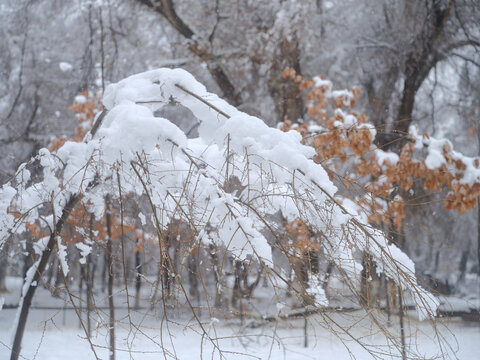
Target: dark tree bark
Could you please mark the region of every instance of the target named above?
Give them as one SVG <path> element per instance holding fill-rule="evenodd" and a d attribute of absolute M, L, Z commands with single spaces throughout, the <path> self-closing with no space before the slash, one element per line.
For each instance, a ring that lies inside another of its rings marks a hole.
<path fill-rule="evenodd" d="M 231 303 L 232 307 L 237 308 L 237 306 L 238 302 L 241 297 L 242 293 L 241 288 L 241 274 L 242 262 L 240 261 L 235 260 L 233 265 L 234 275 L 234 285 L 232 290 L 232 294 Z"/>
<path fill-rule="evenodd" d="M 200 277 L 199 270 L 199 250 L 198 246 L 188 255 L 187 264 L 188 275 L 189 285 L 189 295 L 195 299 L 199 302 L 199 294 L 200 296 L 199 287 L 199 275 Z"/>
<path fill-rule="evenodd" d="M 403 295 L 403 291 L 398 286 L 399 311 L 400 328 L 401 346 L 402 360 L 407 360 L 406 347 L 405 331 L 404 320 L 404 314 Z"/>
<path fill-rule="evenodd" d="M 160 248 L 161 256 L 160 262 L 162 278 L 162 287 L 163 291 L 162 293 L 166 298 L 170 298 L 171 294 L 172 286 L 174 279 L 173 274 L 175 273 L 173 269 L 174 265 L 170 260 L 169 251 L 172 242 L 172 238 L 171 234 L 167 230 L 167 234 L 165 237 L 165 241 Z"/>
<path fill-rule="evenodd" d="M 86 293 L 87 299 L 87 331 L 89 337 L 91 333 L 91 313 L 93 294 L 93 290 L 96 264 L 92 262 L 92 258 L 91 253 L 87 255 L 86 260 L 85 269 L 86 267 L 86 289 L 87 295 Z M 89 237 L 92 242 L 93 239 L 93 229 L 94 215 L 90 213 L 89 228 Z"/>
<path fill-rule="evenodd" d="M 215 281 L 215 287 L 216 291 L 215 296 L 215 302 L 214 304 L 215 308 L 221 308 L 223 305 L 223 290 L 221 277 L 221 273 L 219 267 L 219 258 L 217 253 L 218 251 L 218 247 L 212 243 L 209 245 L 208 252 L 210 256 L 212 264 L 212 269 Z"/>
<path fill-rule="evenodd" d="M 275 54 L 275 60 L 270 70 L 269 89 L 275 104 L 277 122 L 281 122 L 287 119 L 295 123 L 304 116 L 304 105 L 300 90 L 297 83 L 288 78 L 283 78 L 282 73 L 285 69 L 292 68 L 295 70 L 296 74 L 301 75 L 300 60 L 300 54 L 296 37 L 292 37 L 292 39 L 283 38 L 277 49 L 277 54 Z"/>
<path fill-rule="evenodd" d="M 101 273 L 102 288 L 102 292 L 106 292 L 104 291 L 107 289 L 107 285 L 108 271 L 109 273 L 108 266 L 108 259 L 107 254 L 108 253 L 104 252 L 103 257 L 103 265 Z"/>
<path fill-rule="evenodd" d="M 79 268 L 80 272 L 79 277 L 79 299 L 80 299 L 78 307 L 79 309 L 79 313 L 82 314 L 83 310 L 83 298 L 82 300 L 83 294 L 83 283 L 87 281 L 86 278 L 86 271 L 85 266 L 83 263 Z M 79 318 L 79 327 L 81 327 L 82 319 L 83 318 Z M 88 296 L 88 295 L 89 294 L 85 295 Z"/>
<path fill-rule="evenodd" d="M 309 295 L 307 291 L 309 287 L 309 281 L 312 275 L 317 275 L 319 271 L 319 265 L 318 252 L 311 250 L 305 252 L 298 258 L 292 258 L 292 269 L 295 275 L 295 279 L 299 287 L 297 294 L 301 295 L 302 302 L 302 306 L 314 305 L 315 301 L 314 296 Z M 333 268 L 333 264 L 329 263 L 327 267 L 327 271 L 325 275 L 324 282 L 324 289 Z"/>
<path fill-rule="evenodd" d="M 362 270 L 360 276 L 360 302 L 365 308 L 369 308 L 378 305 L 379 297 L 373 282 L 378 283 L 380 280 L 376 271 L 376 266 L 373 261 L 371 255 L 364 253 L 362 261 Z"/>
<path fill-rule="evenodd" d="M 135 269 L 136 273 L 135 284 L 135 288 L 136 292 L 135 297 L 135 303 L 134 308 L 137 309 L 139 308 L 140 297 L 140 293 L 142 282 L 143 267 L 141 261 L 141 255 L 140 251 L 136 248 L 135 255 Z M 138 247 L 138 245 L 140 240 L 141 239 L 137 238 L 136 242 Z"/>
<path fill-rule="evenodd" d="M 479 277 L 480 275 L 480 197 L 478 198 L 477 209 L 478 214 L 477 225 L 477 254 L 478 268 L 477 266 Z"/>
<path fill-rule="evenodd" d="M 151 8 L 162 15 L 184 38 L 190 40 L 188 47 L 191 52 L 207 64 L 208 70 L 215 81 L 223 93 L 223 97 L 229 101 L 233 106 L 238 106 L 242 103 L 240 95 L 236 93 L 233 83 L 227 74 L 222 65 L 212 59 L 213 55 L 208 48 L 199 44 L 195 39 L 195 34 L 191 29 L 178 15 L 175 9 L 174 2 L 171 0 L 137 0 Z"/>
<path fill-rule="evenodd" d="M 105 201 L 106 205 L 106 210 L 105 214 L 106 218 L 107 236 L 107 245 L 106 250 L 108 269 L 108 293 L 109 315 L 109 353 L 110 351 L 109 358 L 111 360 L 115 360 L 115 309 L 113 295 L 114 270 L 113 267 L 112 239 L 111 230 L 111 209 L 110 198 L 108 194 Z"/>
<path fill-rule="evenodd" d="M 9 257 L 8 252 L 9 254 L 9 241 L 8 241 L 4 244 L 3 248 L 0 251 L 0 293 L 5 292 L 7 291 L 6 282 L 7 271 L 8 269 Z"/>
<path fill-rule="evenodd" d="M 253 295 L 254 291 L 260 282 L 262 273 L 262 265 L 258 270 L 257 275 L 254 281 L 249 285 L 248 280 L 249 267 L 246 261 L 234 260 L 234 285 L 232 293 L 232 300 L 231 302 L 233 307 L 237 307 L 238 300 L 240 299 L 246 298 L 250 299 Z M 239 304 L 242 306 L 242 303 Z"/>
<path fill-rule="evenodd" d="M 477 198 L 477 262 L 478 260 L 477 268 L 477 272 L 480 277 L 480 196 L 478 197 Z M 479 153 L 480 151 L 480 128 L 478 125 L 477 128 L 477 138 L 479 146 Z"/>
<path fill-rule="evenodd" d="M 93 289 L 93 276 L 94 272 L 90 270 L 91 266 L 91 255 L 89 254 L 86 258 L 85 270 L 86 274 L 86 289 L 87 323 L 87 332 L 89 337 L 91 333 L 91 314 L 92 304 L 91 304 L 93 296 L 92 287 Z"/>

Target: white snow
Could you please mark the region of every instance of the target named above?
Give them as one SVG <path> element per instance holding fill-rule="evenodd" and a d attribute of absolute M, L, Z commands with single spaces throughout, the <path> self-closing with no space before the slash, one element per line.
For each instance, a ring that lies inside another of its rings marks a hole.
<path fill-rule="evenodd" d="M 328 306 L 329 303 L 324 289 L 323 290 L 322 279 L 317 275 L 312 275 L 311 279 L 309 281 L 309 286 L 307 290 L 307 294 L 313 297 L 315 301 L 315 305 L 320 307 L 324 307 Z"/>
<path fill-rule="evenodd" d="M 87 99 L 84 95 L 77 95 L 76 97 L 75 95 L 74 102 L 75 102 L 79 104 L 83 104 L 86 103 Z"/>
<path fill-rule="evenodd" d="M 345 334 L 337 336 L 326 328 L 321 316 L 309 316 L 307 323 L 308 347 L 304 348 L 304 318 L 281 320 L 271 323 L 264 323 L 259 327 L 243 327 L 239 324 L 212 317 L 204 320 L 203 325 L 210 336 L 223 352 L 223 359 L 236 360 L 251 358 L 289 360 L 324 359 L 349 360 L 353 357 L 358 360 L 374 360 L 373 356 L 368 354 L 366 349 L 380 350 L 382 359 L 396 359 L 400 354 L 391 342 L 386 341 L 376 330 L 375 325 L 362 318 L 362 314 L 353 312 L 346 315 L 338 314 L 328 314 L 341 326 L 352 326 L 349 332 L 361 341 L 359 345 Z M 125 322 L 117 328 L 116 356 L 117 360 L 151 360 L 175 355 L 179 359 L 220 359 L 218 352 L 207 336 L 202 337 L 202 331 L 198 325 L 181 319 L 163 326 L 163 331 L 160 331 L 160 319 L 142 320 L 141 331 Z M 52 311 L 38 310 L 31 310 L 32 321 L 28 322 L 21 354 L 28 359 L 45 359 L 54 360 L 59 359 L 80 360 L 93 358 L 93 355 L 72 310 L 56 314 Z M 436 343 L 434 334 L 429 334 L 424 324 L 416 324 L 414 319 L 406 325 L 407 343 L 410 358 L 427 359 L 440 358 L 443 350 L 446 357 L 467 360 L 477 358 L 480 327 L 476 324 L 471 324 L 454 319 L 445 324 L 439 322 L 438 327 L 439 334 L 444 337 L 452 344 L 452 348 L 440 349 Z M 104 320 L 99 318 L 97 323 L 98 327 L 92 333 L 92 341 L 100 358 L 108 358 L 108 337 Z M 8 357 L 8 333 L 4 327 L 0 327 L 0 345 L 1 353 Z M 0 321 L 10 323 L 14 311 L 5 309 L 0 314 Z M 398 320 L 396 318 L 388 330 L 399 336 Z M 133 314 L 134 325 L 138 327 L 139 314 Z M 125 314 L 120 311 L 119 317 L 124 318 Z M 48 319 L 53 316 L 54 324 Z"/>
<path fill-rule="evenodd" d="M 65 276 L 69 273 L 69 268 L 67 260 L 67 254 L 66 249 L 67 251 L 67 246 L 62 244 L 61 237 L 57 235 L 57 253 L 61 266 L 61 270 Z"/>
<path fill-rule="evenodd" d="M 375 158 L 380 166 L 382 166 L 387 162 L 391 166 L 396 164 L 399 160 L 399 156 L 395 153 L 391 152 L 386 152 L 380 149 L 375 149 L 374 154 L 375 152 Z"/>
<path fill-rule="evenodd" d="M 81 258 L 79 260 L 80 264 L 86 264 L 86 258 L 90 253 L 92 249 L 92 247 L 82 242 L 79 242 L 75 244 L 75 245 L 80 252 L 80 254 Z"/>
<path fill-rule="evenodd" d="M 73 67 L 70 63 L 66 62 L 60 62 L 59 65 L 60 70 L 63 72 L 68 72 L 72 70 L 73 68 Z"/>
<path fill-rule="evenodd" d="M 142 225 L 146 225 L 146 218 L 144 214 L 140 212 L 139 212 L 138 216 L 140 220 Z"/>
<path fill-rule="evenodd" d="M 14 225 L 14 216 L 8 213 L 8 209 L 12 200 L 18 192 L 14 188 L 7 184 L 4 184 L 0 189 L 0 250 L 1 250 L 5 241 L 9 234 L 9 229 L 12 229 Z"/>

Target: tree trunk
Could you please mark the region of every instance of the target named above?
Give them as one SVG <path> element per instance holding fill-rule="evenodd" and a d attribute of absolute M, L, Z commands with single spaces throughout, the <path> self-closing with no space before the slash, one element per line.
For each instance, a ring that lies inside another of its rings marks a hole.
<path fill-rule="evenodd" d="M 23 278 L 25 279 L 27 273 L 29 269 L 30 269 L 34 262 L 34 254 L 32 240 L 31 238 L 28 234 L 25 241 L 25 251 L 23 269 Z"/>
<path fill-rule="evenodd" d="M 52 282 L 55 277 L 56 279 L 56 274 L 58 269 L 57 260 L 58 262 L 57 257 L 54 257 L 52 261 L 49 264 L 47 270 L 47 279 L 44 285 L 46 289 L 50 291 L 53 287 L 54 286 Z"/>
<path fill-rule="evenodd" d="M 385 310 L 387 314 L 387 326 L 391 326 L 391 320 L 392 306 L 390 297 L 389 286 L 390 280 L 388 280 L 384 273 L 382 276 L 385 294 L 385 298 L 386 302 L 385 306 Z"/>
<path fill-rule="evenodd" d="M 83 292 L 83 285 L 85 281 L 86 283 L 86 271 L 85 266 L 83 263 L 79 268 L 80 272 L 79 281 L 79 303 L 78 307 L 79 309 L 79 313 L 82 314 L 83 312 L 83 298 L 82 300 Z M 81 316 L 79 319 L 79 328 L 81 328 L 82 320 Z M 88 293 L 86 296 L 88 297 Z"/>
<path fill-rule="evenodd" d="M 478 213 L 477 226 L 477 256 L 478 266 L 477 265 L 478 272 L 479 277 L 480 275 L 480 195 L 477 200 L 477 209 Z"/>
<path fill-rule="evenodd" d="M 212 267 L 215 283 L 215 302 L 214 304 L 215 308 L 220 308 L 223 304 L 223 289 L 221 281 L 221 275 L 219 271 L 219 266 L 218 255 L 217 253 L 218 249 L 214 244 L 210 244 L 208 249 L 209 253 L 212 263 Z"/>
<path fill-rule="evenodd" d="M 102 290 L 104 293 L 107 287 L 107 281 L 109 269 L 108 262 L 108 257 L 107 252 L 104 252 L 103 261 L 103 265 L 101 274 L 102 286 Z"/>
<path fill-rule="evenodd" d="M 410 46 L 410 51 L 405 53 L 403 91 L 398 113 L 396 120 L 393 124 L 390 134 L 378 132 L 376 140 L 377 145 L 386 149 L 391 149 L 398 153 L 402 147 L 406 144 L 407 140 L 406 136 L 411 123 L 415 100 L 415 95 L 429 73 L 436 65 L 439 61 L 444 59 L 446 55 L 441 51 L 438 40 L 444 29 L 446 23 L 450 16 L 452 6 L 454 1 L 445 2 L 439 1 L 433 1 L 426 4 L 429 13 L 425 19 L 425 23 L 420 34 L 415 39 Z"/>
<path fill-rule="evenodd" d="M 9 267 L 8 265 L 9 255 L 8 256 L 9 250 L 9 241 L 7 241 L 4 245 L 2 249 L 0 251 L 0 293 L 5 292 L 7 292 L 6 281 L 7 271 Z"/>
<path fill-rule="evenodd" d="M 113 267 L 112 239 L 111 232 L 111 215 L 110 198 L 108 194 L 105 200 L 106 204 L 106 215 L 107 237 L 107 246 L 106 250 L 108 269 L 108 292 L 109 314 L 109 342 L 110 340 L 109 348 L 110 352 L 109 357 L 110 360 L 115 360 L 115 311 L 113 295 L 114 270 Z"/>
<path fill-rule="evenodd" d="M 135 255 L 135 267 L 136 273 L 135 288 L 136 292 L 135 297 L 135 303 L 134 307 L 136 310 L 139 309 L 140 296 L 140 292 L 142 283 L 142 279 L 143 269 L 141 261 L 140 250 L 136 248 Z M 136 242 L 138 247 L 138 245 L 140 240 L 141 239 L 137 238 Z"/>
<path fill-rule="evenodd" d="M 402 294 L 402 290 L 398 287 L 399 308 L 400 331 L 401 341 L 401 346 L 402 360 L 407 360 L 406 347 L 405 331 L 404 324 L 404 311 Z"/>
<path fill-rule="evenodd" d="M 95 264 L 92 264 L 92 259 L 91 254 L 93 251 L 93 243 L 91 252 L 87 255 L 86 260 L 85 269 L 86 267 L 86 289 L 87 295 L 86 293 L 87 299 L 87 335 L 90 336 L 91 332 L 91 304 L 93 297 L 93 291 L 92 291 L 94 283 L 95 269 Z M 90 213 L 89 228 L 89 237 L 90 241 L 93 241 L 93 227 L 94 215 Z"/>
<path fill-rule="evenodd" d="M 360 302 L 365 308 L 369 308 L 373 306 L 378 306 L 379 302 L 379 292 L 378 294 L 379 284 L 380 280 L 377 274 L 376 267 L 372 259 L 371 255 L 364 253 L 362 263 L 363 268 L 361 272 L 360 295 Z"/>
<path fill-rule="evenodd" d="M 169 255 L 169 251 L 171 240 L 169 235 L 165 236 L 165 241 L 160 247 L 161 257 L 160 262 L 161 260 L 162 284 L 163 294 L 165 298 L 170 298 L 171 291 L 172 285 L 172 277 L 171 266 L 173 265 L 169 260 L 170 256 Z M 166 299 L 161 299 L 164 300 Z"/>
<path fill-rule="evenodd" d="M 210 51 L 208 47 L 200 44 L 196 41 L 197 35 L 192 30 L 178 15 L 172 0 L 162 0 L 154 2 L 146 0 L 137 0 L 152 8 L 159 13 L 163 15 L 168 22 L 184 37 L 190 40 L 189 50 L 207 64 L 207 68 L 212 77 L 223 93 L 223 97 L 233 105 L 238 107 L 242 103 L 240 95 L 236 93 L 234 85 L 221 65 L 212 59 L 213 55 Z"/>
<path fill-rule="evenodd" d="M 189 295 L 193 298 L 197 300 L 197 303 L 199 303 L 199 282 L 198 277 L 200 276 L 198 267 L 199 253 L 199 249 L 197 246 L 188 256 L 187 262 L 187 266 L 189 283 Z"/>
<path fill-rule="evenodd" d="M 282 78 L 282 72 L 288 68 L 293 68 L 299 76 L 301 75 L 300 60 L 300 55 L 298 47 L 298 42 L 295 36 L 290 39 L 284 38 L 280 43 L 278 49 L 278 53 L 270 70 L 269 89 L 272 97 L 274 101 L 277 118 L 277 122 L 281 122 L 287 119 L 295 123 L 304 116 L 304 105 L 300 90 L 297 83 L 288 78 Z"/>
<path fill-rule="evenodd" d="M 162 281 L 163 272 L 161 264 L 161 260 L 157 263 L 158 267 L 157 272 L 157 276 L 156 280 L 154 284 L 154 289 L 152 295 L 150 299 L 150 308 L 153 310 L 157 301 L 158 292 L 159 286 L 162 286 L 162 290 L 163 288 L 163 279 Z"/>
<path fill-rule="evenodd" d="M 307 315 L 305 315 L 304 318 L 304 347 L 307 348 L 308 346 L 308 326 Z"/>
<path fill-rule="evenodd" d="M 237 260 L 234 260 L 233 268 L 234 272 L 234 285 L 232 291 L 232 293 L 231 304 L 233 308 L 237 308 L 238 301 L 240 300 L 242 294 L 240 281 L 241 275 L 242 262 Z"/>
<path fill-rule="evenodd" d="M 297 293 L 300 294 L 302 303 L 301 302 L 301 306 L 306 306 L 314 304 L 314 298 L 307 293 L 307 290 L 309 286 L 309 276 L 308 261 L 305 254 L 298 258 L 292 258 L 292 266 L 295 277 L 295 281 L 298 285 Z"/>
<path fill-rule="evenodd" d="M 92 291 L 93 285 L 93 278 L 92 274 L 95 272 L 91 271 L 90 272 L 91 262 L 91 255 L 89 254 L 86 258 L 86 262 L 85 266 L 86 270 L 86 290 L 87 322 L 87 332 L 89 337 L 91 333 L 91 302 L 93 295 Z"/>
<path fill-rule="evenodd" d="M 26 292 L 23 296 L 19 311 L 20 311 L 18 321 L 15 332 L 13 346 L 12 344 L 11 360 L 18 360 L 21 349 L 21 344 L 29 311 L 33 297 L 37 288 L 37 285 L 40 281 L 51 254 L 51 253 L 55 246 L 56 236 L 60 233 L 65 222 L 76 204 L 80 200 L 80 196 L 73 196 L 68 202 L 63 210 L 62 215 L 55 225 L 54 231 L 50 236 L 49 240 L 45 249 L 42 254 L 35 272 Z"/>

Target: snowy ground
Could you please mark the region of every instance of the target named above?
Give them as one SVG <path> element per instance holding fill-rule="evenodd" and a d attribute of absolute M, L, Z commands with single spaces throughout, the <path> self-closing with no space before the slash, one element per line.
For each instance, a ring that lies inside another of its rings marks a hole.
<path fill-rule="evenodd" d="M 121 319 L 117 325 L 117 359 L 152 359 L 173 358 L 184 359 L 219 359 L 217 346 L 221 350 L 226 359 L 337 359 L 351 359 L 349 352 L 338 338 L 322 327 L 324 323 L 319 315 L 311 316 L 308 323 L 308 347 L 304 348 L 304 320 L 300 319 L 257 324 L 257 327 L 241 326 L 238 320 L 203 320 L 204 329 L 209 333 L 210 339 L 201 336 L 202 331 L 195 319 L 188 319 L 187 312 L 172 317 L 162 323 L 161 316 L 142 316 L 141 312 L 132 313 L 134 325 L 130 326 L 126 311 L 117 311 L 117 319 Z M 95 359 L 93 355 L 73 311 L 32 310 L 23 343 L 22 355 L 27 359 Z M 441 326 L 440 333 L 448 338 L 458 359 L 475 359 L 478 354 L 478 344 L 480 340 L 480 328 L 478 323 L 467 323 L 460 320 L 449 319 L 448 324 L 449 332 Z M 411 349 L 428 358 L 441 354 L 439 348 L 432 341 L 432 335 L 426 324 L 421 324 L 417 330 L 417 339 L 411 336 L 408 340 Z M 385 339 L 380 335 L 375 333 L 375 327 L 363 320 L 352 329 L 352 333 L 366 343 L 377 346 L 379 351 L 387 352 Z M 9 359 L 8 349 L 11 339 L 10 325 L 15 315 L 15 309 L 4 309 L 0 314 L 0 359 Z M 99 328 L 93 331 L 92 339 L 99 357 L 103 359 L 108 358 L 106 328 L 97 322 Z M 343 336 L 345 343 L 357 359 L 372 359 L 361 346 Z M 332 319 L 345 325 L 351 317 L 335 314 Z M 395 357 L 379 354 L 380 359 L 392 359 Z M 398 326 L 394 324 L 389 330 L 395 331 Z"/>
<path fill-rule="evenodd" d="M 378 359 L 398 359 L 399 352 L 383 336 L 362 311 L 335 313 L 331 312 L 309 316 L 307 327 L 307 347 L 305 347 L 304 319 L 292 319 L 269 322 L 247 319 L 242 324 L 237 317 L 226 314 L 210 314 L 207 308 L 196 312 L 208 336 L 202 336 L 203 330 L 189 308 L 167 310 L 167 317 L 163 317 L 161 305 L 152 311 L 146 308 L 130 312 L 130 316 L 119 298 L 115 301 L 119 307 L 116 311 L 117 359 L 141 360 L 160 359 L 220 359 L 219 348 L 224 359 L 353 359 L 374 359 L 363 346 L 375 352 Z M 26 359 L 60 359 L 79 360 L 95 358 L 79 322 L 70 304 L 66 304 L 60 299 L 51 297 L 45 289 L 39 287 L 29 318 L 23 343 L 22 356 Z M 440 348 L 434 341 L 434 332 L 427 322 L 418 322 L 413 315 L 406 323 L 407 345 L 415 359 L 425 359 L 434 358 L 447 352 L 450 358 L 469 360 L 478 358 L 478 345 L 480 341 L 480 322 L 463 322 L 460 318 L 438 319 L 438 333 L 445 338 L 452 348 Z M 92 314 L 92 342 L 99 358 L 108 359 L 108 340 L 106 324 L 108 310 L 99 302 L 100 309 Z M 0 313 L 0 360 L 9 358 L 9 347 L 11 343 L 11 327 L 17 310 L 6 307 Z M 17 290 L 0 296 L 5 298 L 6 305 L 16 304 L 21 279 L 9 278 L 9 286 Z M 331 330 L 338 330 L 337 324 L 348 328 L 351 335 L 363 343 L 358 345 L 347 333 L 337 337 Z M 399 338 L 399 322 L 395 317 L 391 325 L 385 328 Z"/>

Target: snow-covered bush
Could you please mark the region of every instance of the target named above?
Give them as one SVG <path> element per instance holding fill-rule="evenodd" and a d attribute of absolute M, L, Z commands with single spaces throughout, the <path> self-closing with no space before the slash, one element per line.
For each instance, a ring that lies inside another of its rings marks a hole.
<path fill-rule="evenodd" d="M 435 298 L 417 284 L 413 262 L 395 245 L 389 244 L 383 233 L 369 225 L 367 217 L 355 203 L 336 196 L 336 189 L 322 166 L 313 160 L 316 154 L 314 148 L 301 144 L 302 136 L 296 131 L 285 132 L 268 126 L 260 119 L 243 113 L 209 92 L 185 70 L 158 69 L 135 75 L 107 87 L 103 99 L 104 108 L 93 129 L 82 142 L 67 141 L 53 153 L 44 148 L 29 164 L 21 165 L 14 179 L 0 189 L 0 247 L 9 235 L 25 231 L 26 225 L 38 222 L 48 228 L 51 235 L 38 241 L 36 247 L 40 257 L 29 272 L 23 290 L 23 297 L 31 297 L 19 307 L 19 328 L 26 319 L 21 316 L 26 311 L 53 247 L 57 250 L 64 275 L 68 272 L 67 252 L 58 235 L 74 207 L 80 202 L 99 219 L 108 210 L 109 203 L 129 194 L 146 197 L 151 210 L 148 222 L 154 225 L 160 249 L 165 239 L 166 228 L 172 219 L 181 218 L 189 224 L 197 241 L 224 247 L 235 260 L 256 259 L 274 283 L 286 282 L 276 269 L 271 250 L 280 244 L 265 239 L 265 230 L 274 225 L 268 220 L 279 211 L 287 219 L 300 219 L 321 238 L 321 252 L 340 272 L 343 278 L 354 290 L 362 267 L 356 254 L 362 252 L 370 253 L 380 271 L 413 297 L 421 319 L 435 316 L 438 303 Z M 170 121 L 153 114 L 172 102 L 188 108 L 199 122 L 199 137 L 190 139 Z M 321 308 L 329 304 L 320 283 L 312 281 L 309 293 L 315 296 L 314 305 Z M 40 181 L 30 179 L 29 166 L 39 164 L 44 172 Z"/>

